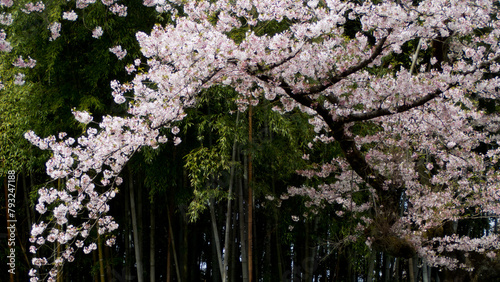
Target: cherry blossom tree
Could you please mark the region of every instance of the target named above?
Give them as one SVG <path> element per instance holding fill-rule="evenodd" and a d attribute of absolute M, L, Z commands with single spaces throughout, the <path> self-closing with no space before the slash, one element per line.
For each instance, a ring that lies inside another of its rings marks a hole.
<path fill-rule="evenodd" d="M 127 103 L 128 115 L 124 117 L 106 116 L 94 128 L 90 113 L 74 110 L 76 120 L 90 125 L 86 134 L 75 139 L 62 134 L 42 139 L 33 132 L 27 132 L 26 138 L 42 149 L 52 151 L 52 157 L 47 163 L 47 173 L 52 179 L 65 179 L 65 189 L 46 188 L 39 191 L 40 196 L 36 208 L 41 213 L 51 213 L 54 221 L 37 223 L 32 230 L 32 252 L 48 242 L 56 242 L 67 247 L 59 256 L 33 258 L 32 280 L 37 281 L 38 272 L 48 266 L 49 280 L 56 276 L 58 267 L 66 261 L 72 261 L 75 248 L 82 248 L 86 254 L 95 248 L 95 243 L 85 241 L 92 227 L 104 236 L 118 227 L 107 214 L 109 201 L 119 189 L 121 169 L 135 152 L 145 146 L 157 147 L 166 142 L 178 143 L 176 123 L 185 117 L 184 109 L 194 106 L 199 92 L 216 84 L 230 85 L 240 93 L 239 106 L 241 111 L 257 103 L 260 97 L 282 103 L 273 110 L 283 113 L 298 109 L 308 114 L 318 136 L 310 143 L 337 143 L 343 154 L 316 170 L 300 171 L 306 177 L 334 176 L 335 180 L 315 187 L 291 187 L 288 194 L 309 196 L 311 207 L 335 202 L 347 211 L 368 214 L 355 235 L 373 247 L 404 258 L 418 254 L 428 265 L 455 268 L 473 269 L 474 262 L 466 257 L 472 253 L 494 259 L 500 246 L 496 233 L 472 239 L 455 233 L 459 220 L 496 216 L 500 213 L 497 132 L 496 119 L 478 108 L 477 98 L 498 99 L 500 45 L 499 7 L 496 1 L 359 1 L 263 1 L 221 1 L 143 1 L 171 18 L 171 24 L 135 34 L 144 56 L 133 61 L 119 45 L 108 49 L 122 59 L 132 61 L 126 70 L 136 76 L 129 82 L 111 81 L 115 103 Z M 126 7 L 113 1 L 102 1 L 116 16 L 127 16 Z M 49 24 L 50 40 L 57 40 L 61 23 Z M 363 190 L 370 193 L 365 202 L 354 201 L 352 194 Z M 79 20 L 78 11 L 66 11 L 62 18 L 70 21 Z M 356 131 L 358 125 L 372 127 L 371 134 Z M 8 36 L 2 36 L 3 49 L 9 51 Z M 266 25 L 278 24 L 280 30 L 266 31 Z M 85 7 L 96 1 L 77 1 L 77 5 Z M 74 218 L 88 218 L 76 227 Z M 100 31 L 97 26 L 92 35 L 99 38 Z M 6 7 L 13 1 L 1 1 Z M 411 58 L 395 59 L 410 54 Z M 24 8 L 35 9 L 38 4 Z M 112 235 L 107 242 L 113 244 Z"/>

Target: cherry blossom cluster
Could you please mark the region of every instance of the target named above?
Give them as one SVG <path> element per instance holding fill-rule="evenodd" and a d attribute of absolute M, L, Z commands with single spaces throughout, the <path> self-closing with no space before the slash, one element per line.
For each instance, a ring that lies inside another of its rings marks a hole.
<path fill-rule="evenodd" d="M 21 73 L 18 73 L 14 75 L 14 84 L 17 85 L 24 85 L 25 83 L 25 74 Z"/>
<path fill-rule="evenodd" d="M 23 56 L 19 56 L 13 64 L 15 66 L 21 68 L 34 68 L 36 64 L 36 60 L 35 60 L 30 57 L 26 60 L 23 59 Z"/>
<path fill-rule="evenodd" d="M 83 9 L 87 7 L 91 4 L 93 4 L 97 1 L 95 0 L 76 0 L 76 7 L 79 9 Z"/>
<path fill-rule="evenodd" d="M 34 3 L 29 3 L 25 4 L 25 7 L 20 10 L 24 12 L 24 13 L 29 14 L 33 12 L 40 12 L 44 11 L 45 7 L 44 3 L 41 1 Z"/>
<path fill-rule="evenodd" d="M 482 255 L 492 260 L 496 258 L 496 253 L 500 246 L 499 236 L 496 234 L 487 235 L 480 238 L 471 238 L 467 236 L 459 236 L 454 234 L 450 236 L 446 235 L 442 237 L 431 239 L 429 244 L 418 248 L 418 253 L 429 265 L 436 266 L 446 265 L 449 269 L 453 270 L 457 268 L 461 268 L 471 272 L 475 269 L 466 263 L 459 261 L 457 258 L 447 255 L 448 254 L 458 250 L 463 252 L 467 258 L 471 252 L 472 253 Z M 416 246 L 421 243 L 419 239 L 417 239 Z"/>
<path fill-rule="evenodd" d="M 66 20 L 73 21 L 75 21 L 78 17 L 78 16 L 73 10 L 68 12 L 63 12 L 62 18 Z"/>
<path fill-rule="evenodd" d="M 49 40 L 52 41 L 56 39 L 60 36 L 61 27 L 61 23 L 57 22 L 54 22 L 48 26 L 48 30 L 49 29 L 51 33 L 51 38 L 50 36 Z"/>
<path fill-rule="evenodd" d="M 127 51 L 123 49 L 122 48 L 120 45 L 118 45 L 111 48 L 109 48 L 109 51 L 116 55 L 119 60 L 121 60 L 127 55 Z"/>
<path fill-rule="evenodd" d="M 110 8 L 109 8 L 112 13 L 121 17 L 126 17 L 127 15 L 127 8 L 125 5 L 121 4 L 114 3 Z"/>
<path fill-rule="evenodd" d="M 101 26 L 97 26 L 93 31 L 92 33 L 92 37 L 97 39 L 101 37 L 103 34 L 103 30 Z"/>
<path fill-rule="evenodd" d="M 5 13 L 0 14 L 0 24 L 8 26 L 12 24 L 13 20 L 12 14 L 3 12 Z"/>
<path fill-rule="evenodd" d="M 13 0 L 1 0 L 0 2 L 0 6 L 11 7 L 13 4 Z"/>
<path fill-rule="evenodd" d="M 67 246 L 65 254 L 54 254 L 55 263 L 49 273 L 49 277 L 55 277 L 59 266 L 66 261 L 71 262 L 74 258 L 73 253 L 79 248 L 83 248 L 84 254 L 96 249 L 95 243 L 91 242 L 85 244 L 93 227 L 97 228 L 99 234 L 103 236 L 115 230 L 118 226 L 111 216 L 107 215 L 109 208 L 108 202 L 118 193 L 117 188 L 123 181 L 118 175 L 124 167 L 125 163 L 138 148 L 147 144 L 154 147 L 160 142 L 167 142 L 166 138 L 159 135 L 158 130 L 150 128 L 148 122 L 133 118 L 104 117 L 99 130 L 90 126 L 86 135 L 80 137 L 76 140 L 61 132 L 58 137 L 53 136 L 42 139 L 31 132 L 26 133 L 25 137 L 35 145 L 42 149 L 48 149 L 53 152 L 53 156 L 47 163 L 47 174 L 54 179 L 58 179 L 64 183 L 58 188 L 44 188 L 39 190 L 39 196 L 36 210 L 41 214 L 48 213 L 50 207 L 50 213 L 54 220 L 47 223 L 43 223 L 33 225 L 31 241 L 34 245 L 29 250 L 35 254 L 43 245 L 56 242 Z M 92 121 L 92 117 L 89 113 L 74 110 L 73 114 L 78 121 L 87 124 Z M 35 258 L 33 262 L 34 266 L 47 265 L 48 261 L 45 257 Z M 88 218 L 86 222 L 75 225 L 80 217 Z M 110 237 L 105 241 L 109 246 L 115 242 L 114 238 Z M 75 250 L 71 245 L 77 246 Z M 33 276 L 34 281 L 38 277 Z"/>
<path fill-rule="evenodd" d="M 6 41 L 7 34 L 3 31 L 5 30 L 0 30 L 0 51 L 6 52 L 10 52 L 12 50 L 12 46 L 11 46 L 10 42 Z"/>

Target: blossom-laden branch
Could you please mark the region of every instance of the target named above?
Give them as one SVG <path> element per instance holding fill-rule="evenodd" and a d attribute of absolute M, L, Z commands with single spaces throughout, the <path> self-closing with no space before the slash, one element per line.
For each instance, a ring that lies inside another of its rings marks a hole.
<path fill-rule="evenodd" d="M 332 77 L 327 79 L 325 82 L 320 84 L 320 85 L 309 88 L 306 92 L 294 94 L 296 96 L 317 94 L 322 92 L 350 75 L 355 73 L 365 68 L 373 62 L 377 57 L 381 55 L 384 48 L 384 44 L 387 42 L 387 37 L 384 37 L 378 42 L 371 54 L 368 58 L 353 66 Z"/>
<path fill-rule="evenodd" d="M 337 122 L 345 124 L 351 122 L 371 120 L 381 116 L 391 115 L 408 111 L 417 107 L 421 106 L 434 99 L 444 92 L 440 89 L 433 92 L 415 100 L 410 103 L 394 107 L 391 109 L 380 109 L 364 113 L 354 113 L 349 115 L 345 117 L 341 117 L 337 119 Z"/>

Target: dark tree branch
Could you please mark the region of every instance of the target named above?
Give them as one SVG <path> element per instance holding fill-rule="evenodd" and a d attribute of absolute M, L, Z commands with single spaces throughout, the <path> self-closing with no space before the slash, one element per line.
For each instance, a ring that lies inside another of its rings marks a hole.
<path fill-rule="evenodd" d="M 333 136 L 340 145 L 346 159 L 354 170 L 362 179 L 379 192 L 385 192 L 388 188 L 385 183 L 387 179 L 382 175 L 373 169 L 367 162 L 363 154 L 359 151 L 353 138 L 347 135 L 345 131 L 345 121 L 341 122 L 334 120 L 329 110 L 326 109 L 317 102 L 311 99 L 308 95 L 319 93 L 323 91 L 348 76 L 366 67 L 376 59 L 382 52 L 387 38 L 382 38 L 376 46 L 371 56 L 367 59 L 335 76 L 328 81 L 328 83 L 317 87 L 311 88 L 307 92 L 295 94 L 291 86 L 282 79 L 279 87 L 283 89 L 288 96 L 297 102 L 316 111 L 321 116 L 333 133 Z M 272 83 L 272 78 L 265 74 L 259 74 L 252 70 L 248 70 L 250 74 L 262 81 L 268 83 Z"/>
<path fill-rule="evenodd" d="M 263 66 L 262 67 L 259 63 L 258 65 L 259 69 L 263 71 L 266 71 L 271 70 L 284 64 L 288 62 L 292 59 L 296 57 L 297 54 L 301 51 L 302 47 L 300 48 L 298 48 L 294 53 L 283 60 L 279 62 L 273 63 L 275 64 L 270 64 Z"/>
<path fill-rule="evenodd" d="M 284 90 L 287 95 L 298 103 L 314 110 L 318 115 L 322 117 L 332 132 L 334 138 L 339 144 L 347 161 L 355 172 L 369 185 L 375 189 L 383 201 L 388 200 L 398 187 L 390 187 L 387 183 L 387 178 L 374 169 L 366 160 L 364 156 L 358 148 L 353 138 L 346 133 L 345 128 L 345 124 L 353 121 L 360 121 L 372 119 L 378 117 L 407 111 L 411 109 L 422 105 L 439 96 L 443 91 L 437 90 L 422 97 L 409 104 L 407 104 L 397 107 L 393 110 L 386 109 L 382 109 L 360 114 L 353 114 L 346 117 L 335 120 L 328 109 L 324 107 L 318 102 L 312 99 L 309 95 L 320 93 L 346 77 L 366 67 L 382 53 L 387 37 L 380 40 L 372 54 L 369 58 L 337 75 L 331 79 L 326 84 L 311 88 L 307 91 L 302 93 L 294 93 L 293 88 L 282 79 L 278 87 Z M 250 74 L 262 81 L 268 83 L 273 82 L 273 78 L 263 73 L 257 73 L 256 71 L 248 70 Z"/>
<path fill-rule="evenodd" d="M 356 173 L 368 184 L 379 192 L 381 192 L 380 196 L 385 195 L 389 187 L 385 184 L 387 179 L 370 166 L 361 152 L 359 151 L 353 138 L 347 135 L 345 131 L 345 122 L 339 122 L 334 120 L 329 111 L 318 103 L 314 101 L 308 96 L 294 95 L 292 89 L 286 82 L 282 82 L 280 86 L 286 93 L 286 94 L 297 102 L 316 111 L 321 116 L 333 133 L 333 136 L 340 145 L 346 159 Z M 257 77 L 266 82 L 270 79 L 264 76 Z"/>
<path fill-rule="evenodd" d="M 426 95 L 416 100 L 411 103 L 402 105 L 394 108 L 395 109 L 380 109 L 364 113 L 359 113 L 351 114 L 345 117 L 339 117 L 336 121 L 340 123 L 346 123 L 358 121 L 364 121 L 379 117 L 384 116 L 405 112 L 412 109 L 423 105 L 439 96 L 443 91 L 438 89 L 433 92 Z"/>
<path fill-rule="evenodd" d="M 314 110 L 322 117 L 332 132 L 334 138 L 339 144 L 347 161 L 355 172 L 367 183 L 379 192 L 385 191 L 388 187 L 385 186 L 386 179 L 385 177 L 373 169 L 367 162 L 363 154 L 359 151 L 353 138 L 347 135 L 345 131 L 345 123 L 343 122 L 334 121 L 329 110 L 326 109 L 318 103 L 313 102 L 309 97 L 292 95 L 285 89 L 286 93 L 297 102 Z"/>
<path fill-rule="evenodd" d="M 248 68 L 247 67 L 247 72 L 253 75 L 258 75 L 263 73 L 274 69 L 288 62 L 294 58 L 295 58 L 297 54 L 301 51 L 302 48 L 298 48 L 295 52 L 282 60 L 283 61 L 276 62 L 272 64 L 263 64 L 257 63 L 254 67 Z M 230 58 L 227 62 L 233 64 L 233 65 L 237 65 L 238 60 L 234 58 Z"/>
<path fill-rule="evenodd" d="M 376 59 L 380 55 L 384 48 L 384 45 L 388 37 L 384 37 L 379 41 L 370 57 L 356 65 L 351 67 L 346 70 L 327 80 L 326 83 L 311 88 L 305 92 L 294 94 L 299 96 L 310 95 L 316 94 L 321 92 L 332 86 L 348 76 L 366 67 Z"/>

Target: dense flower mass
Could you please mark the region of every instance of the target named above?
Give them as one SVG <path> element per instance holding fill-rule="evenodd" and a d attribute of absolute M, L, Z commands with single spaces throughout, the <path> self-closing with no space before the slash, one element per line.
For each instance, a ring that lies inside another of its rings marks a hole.
<path fill-rule="evenodd" d="M 16 61 L 12 64 L 15 66 L 21 68 L 34 68 L 36 64 L 36 60 L 35 60 L 30 57 L 26 60 L 24 60 L 22 56 L 21 56 L 16 59 Z"/>
<path fill-rule="evenodd" d="M 50 24 L 48 28 L 49 29 L 51 33 L 51 38 L 50 36 L 49 40 L 52 41 L 56 39 L 60 36 L 61 24 L 59 22 L 55 22 L 51 24 Z"/>
<path fill-rule="evenodd" d="M 78 17 L 78 15 L 73 11 L 69 11 L 71 12 L 63 12 L 62 18 L 70 21 L 75 21 Z"/>
<path fill-rule="evenodd" d="M 21 73 L 17 73 L 14 78 L 14 84 L 17 85 L 24 85 L 25 83 L 25 79 L 24 81 L 25 75 L 26 74 Z"/>
<path fill-rule="evenodd" d="M 101 37 L 103 35 L 103 31 L 102 27 L 98 26 L 93 30 L 92 35 L 92 37 L 97 39 Z"/>
<path fill-rule="evenodd" d="M 77 111 L 73 111 L 73 113 L 75 117 L 78 121 L 82 123 L 87 124 L 92 121 L 93 118 L 92 117 L 89 113 L 85 112 Z"/>
<path fill-rule="evenodd" d="M 11 7 L 13 4 L 14 3 L 13 0 L 1 0 L 0 2 L 0 6 L 2 6 Z"/>
<path fill-rule="evenodd" d="M 0 24 L 8 26 L 12 24 L 13 20 L 12 14 L 3 12 L 5 13 L 0 14 Z"/>
<path fill-rule="evenodd" d="M 112 13 L 121 17 L 126 17 L 127 15 L 127 7 L 125 5 L 114 3 L 110 8 L 110 10 Z"/>
<path fill-rule="evenodd" d="M 6 52 L 10 52 L 12 50 L 12 46 L 11 46 L 10 42 L 6 41 L 6 36 L 7 38 L 6 32 L 5 34 L 4 30 L 0 30 L 0 51 Z"/>
<path fill-rule="evenodd" d="M 109 51 L 116 55 L 119 60 L 121 60 L 126 56 L 127 52 L 125 49 L 124 51 L 120 45 L 119 45 L 111 48 L 109 48 Z"/>
<path fill-rule="evenodd" d="M 43 2 L 41 1 L 34 3 L 29 3 L 25 4 L 25 8 L 21 9 L 22 12 L 29 14 L 33 12 L 42 12 L 45 8 L 45 6 Z"/>
<path fill-rule="evenodd" d="M 87 7 L 91 4 L 93 4 L 97 1 L 95 0 L 76 0 L 76 7 L 80 9 L 83 9 Z"/>
<path fill-rule="evenodd" d="M 364 230 L 383 219 L 389 227 L 386 236 L 399 238 L 430 265 L 470 269 L 469 261 L 450 256 L 453 251 L 464 253 L 476 252 L 492 258 L 499 247 L 497 234 L 474 238 L 455 235 L 429 236 L 432 230 L 465 218 L 473 219 L 484 214 L 500 216 L 497 129 L 492 117 L 478 108 L 474 98 L 499 99 L 500 34 L 499 7 L 497 1 L 449 1 L 441 0 L 407 1 L 339 1 L 265 0 L 173 1 L 144 1 L 145 6 L 155 6 L 157 11 L 170 13 L 173 24 L 153 27 L 149 33 L 139 32 L 136 36 L 147 65 L 145 71 L 136 72 L 137 62 L 128 66 L 127 71 L 135 76 L 129 83 L 111 82 L 116 103 L 128 103 L 128 115 L 124 117 L 105 116 L 97 127 L 89 127 L 86 134 L 75 139 L 65 136 L 41 138 L 29 131 L 25 137 L 39 148 L 52 150 L 52 158 L 46 163 L 48 175 L 55 179 L 64 179 L 66 183 L 62 191 L 52 188 L 42 188 L 36 209 L 41 213 L 51 213 L 54 219 L 51 225 L 42 222 L 33 226 L 31 241 L 36 249 L 48 241 L 77 246 L 87 253 L 97 248 L 94 243 L 84 242 L 96 221 L 99 234 L 111 232 L 118 226 L 105 214 L 121 180 L 117 177 L 134 152 L 144 146 L 156 147 L 169 139 L 160 134 L 159 128 L 172 128 L 173 135 L 179 131 L 172 124 L 184 119 L 184 108 L 193 106 L 201 90 L 217 84 L 229 85 L 240 93 L 239 106 L 241 111 L 261 97 L 282 103 L 274 109 L 281 113 L 298 110 L 308 113 L 317 134 L 314 143 L 337 142 L 344 155 L 312 170 L 299 171 L 302 176 L 321 179 L 334 176 L 335 180 L 313 187 L 290 187 L 289 195 L 301 195 L 311 199 L 305 204 L 312 208 L 333 203 L 341 208 L 337 214 L 341 217 L 346 211 L 357 215 L 372 209 L 377 218 L 364 220 L 355 236 L 365 236 Z M 127 8 L 113 0 L 101 0 L 117 16 L 127 16 Z M 258 30 L 271 21 L 283 23 L 282 30 L 261 34 Z M 366 202 L 360 202 L 351 196 L 364 186 L 372 194 Z M 71 227 L 69 218 L 78 216 L 84 212 L 89 221 L 78 228 Z M 405 52 L 413 54 L 410 63 L 391 64 L 392 58 Z M 61 24 L 56 21 L 49 26 L 51 42 L 60 36 Z M 93 119 L 87 112 L 74 111 L 75 119 L 88 125 Z M 377 130 L 369 134 L 356 134 L 356 124 L 368 124 Z M 127 52 L 119 45 L 108 49 L 120 60 L 125 59 Z M 3 31 L 0 35 L 0 50 L 8 51 L 12 49 Z M 46 258 L 33 258 L 33 266 L 49 265 Z M 82 9 L 96 1 L 77 1 L 77 8 Z M 371 247 L 381 240 L 369 236 L 366 241 Z M 75 12 L 62 15 L 66 20 L 77 20 Z M 91 35 L 97 39 L 103 33 L 98 26 Z M 70 251 L 56 263 L 73 258 Z M 106 192 L 97 192 L 96 185 L 107 187 Z M 12 1 L 2 0 L 1 5 L 12 6 Z M 231 31 L 242 31 L 237 39 Z M 49 273 L 53 278 L 58 269 L 54 268 Z M 353 21 L 359 28 L 352 32 Z M 172 141 L 176 144 L 181 140 L 176 136 Z M 488 149 L 478 150 L 482 143 Z M 181 13 L 173 7 L 183 7 Z"/>

